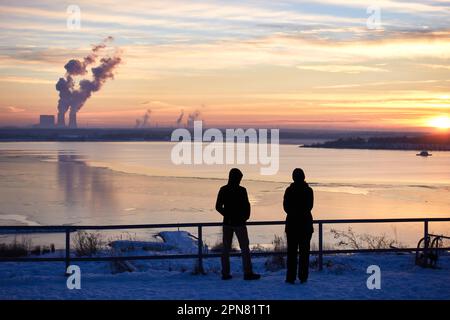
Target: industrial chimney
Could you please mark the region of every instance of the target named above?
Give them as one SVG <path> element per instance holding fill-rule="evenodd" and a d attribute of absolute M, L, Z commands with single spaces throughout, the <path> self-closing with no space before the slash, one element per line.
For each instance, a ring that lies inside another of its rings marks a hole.
<path fill-rule="evenodd" d="M 69 112 L 69 128 L 77 128 L 77 123 L 76 112 Z"/>
<path fill-rule="evenodd" d="M 57 121 L 57 126 L 60 127 L 65 127 L 65 114 L 61 112 L 58 112 Z"/>

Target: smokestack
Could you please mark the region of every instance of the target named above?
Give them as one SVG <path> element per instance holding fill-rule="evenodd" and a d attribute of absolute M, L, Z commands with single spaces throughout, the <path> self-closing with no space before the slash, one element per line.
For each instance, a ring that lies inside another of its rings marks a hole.
<path fill-rule="evenodd" d="M 58 112 L 57 121 L 57 126 L 60 127 L 65 127 L 65 113 L 61 112 Z"/>
<path fill-rule="evenodd" d="M 59 91 L 58 112 L 58 116 L 57 125 L 60 127 L 65 127 L 65 114 L 68 110 L 70 106 L 71 96 L 71 91 L 74 85 L 71 77 L 67 75 L 67 79 L 63 78 L 59 79 L 56 85 L 56 89 Z"/>
<path fill-rule="evenodd" d="M 76 112 L 70 112 L 69 115 L 69 128 L 77 128 L 77 125 Z"/>
<path fill-rule="evenodd" d="M 149 123 L 151 111 L 152 110 L 148 109 L 145 114 L 144 114 L 142 123 L 142 127 L 146 127 Z"/>

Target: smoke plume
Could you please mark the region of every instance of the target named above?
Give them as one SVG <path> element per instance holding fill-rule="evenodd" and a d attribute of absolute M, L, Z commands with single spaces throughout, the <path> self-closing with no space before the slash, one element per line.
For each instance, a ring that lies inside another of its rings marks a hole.
<path fill-rule="evenodd" d="M 72 59 L 68 61 L 64 67 L 66 71 L 64 78 L 60 78 L 56 84 L 56 90 L 59 91 L 58 112 L 58 126 L 65 126 L 65 115 L 69 109 L 69 127 L 77 127 L 76 114 L 82 108 L 85 103 L 91 96 L 93 92 L 99 91 L 107 79 L 114 78 L 113 72 L 117 65 L 121 63 L 120 53 L 117 50 L 112 57 L 106 56 L 101 58 L 99 64 L 95 67 L 91 68 L 92 80 L 83 79 L 76 85 L 74 80 L 74 76 L 84 76 L 88 72 L 87 67 L 97 61 L 100 51 L 106 47 L 114 38 L 108 37 L 99 44 L 93 46 L 90 54 L 83 58 L 83 60 Z"/>
<path fill-rule="evenodd" d="M 188 128 L 189 127 L 193 127 L 194 123 L 194 121 L 198 120 L 200 116 L 200 112 L 199 110 L 195 110 L 192 114 L 191 112 L 188 116 L 187 123 Z"/>
<path fill-rule="evenodd" d="M 136 119 L 136 123 L 135 128 L 144 128 L 148 126 L 150 122 L 150 116 L 152 112 L 152 110 L 151 109 L 147 109 L 145 113 L 142 117 L 142 119 Z"/>
<path fill-rule="evenodd" d="M 177 127 L 179 127 L 181 125 L 184 115 L 184 110 L 182 109 L 180 114 L 177 119 L 176 122 Z"/>

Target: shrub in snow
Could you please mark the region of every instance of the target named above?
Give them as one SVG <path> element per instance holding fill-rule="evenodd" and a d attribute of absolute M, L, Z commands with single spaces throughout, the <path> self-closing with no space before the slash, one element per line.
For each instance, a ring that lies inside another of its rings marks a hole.
<path fill-rule="evenodd" d="M 394 239 L 391 239 L 384 234 L 379 236 L 367 234 L 356 234 L 350 226 L 346 231 L 331 229 L 330 231 L 334 238 L 338 241 L 336 246 L 354 249 L 376 249 L 401 248 L 406 246 Z"/>
<path fill-rule="evenodd" d="M 286 263 L 284 255 L 275 255 L 277 256 L 272 256 L 267 259 L 265 263 L 265 266 L 268 271 L 278 271 L 278 270 L 286 268 Z M 285 253 L 287 250 L 287 246 L 286 242 L 285 237 L 274 235 L 274 239 L 272 242 L 274 251 L 277 252 L 281 253 Z"/>
<path fill-rule="evenodd" d="M 30 239 L 23 237 L 21 241 L 19 242 L 15 236 L 14 239 L 12 243 L 4 244 L 6 243 L 1 243 L 0 246 L 0 257 L 8 257 L 12 258 L 17 257 L 27 256 L 31 250 L 31 239 Z"/>
<path fill-rule="evenodd" d="M 75 254 L 80 257 L 83 256 L 92 256 L 100 252 L 104 245 L 101 235 L 98 233 L 92 233 L 94 232 L 89 233 L 85 231 L 78 231 L 75 236 L 73 240 L 73 244 L 75 249 Z"/>

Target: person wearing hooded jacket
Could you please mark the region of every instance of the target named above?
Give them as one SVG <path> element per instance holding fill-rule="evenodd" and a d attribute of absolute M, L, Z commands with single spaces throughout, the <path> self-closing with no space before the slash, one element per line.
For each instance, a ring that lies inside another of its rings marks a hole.
<path fill-rule="evenodd" d="M 296 278 L 296 273 L 301 283 L 305 283 L 308 279 L 309 267 L 310 243 L 313 232 L 313 225 L 312 210 L 314 202 L 314 197 L 312 188 L 305 182 L 305 175 L 302 169 L 296 167 L 292 174 L 293 182 L 285 191 L 283 204 L 284 210 L 287 213 L 285 229 L 287 240 L 287 267 L 286 282 L 294 285 Z"/>
<path fill-rule="evenodd" d="M 243 175 L 239 169 L 235 168 L 230 170 L 228 183 L 220 188 L 217 198 L 216 205 L 216 209 L 223 217 L 223 250 L 221 259 L 222 267 L 222 280 L 228 280 L 232 278 L 230 271 L 230 253 L 232 245 L 233 234 L 236 234 L 242 254 L 242 260 L 245 280 L 257 280 L 261 275 L 253 273 L 249 245 L 249 241 L 246 223 L 250 216 L 250 204 L 246 189 L 240 185 Z"/>

